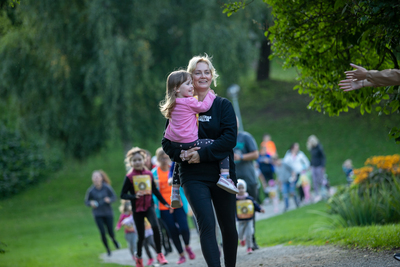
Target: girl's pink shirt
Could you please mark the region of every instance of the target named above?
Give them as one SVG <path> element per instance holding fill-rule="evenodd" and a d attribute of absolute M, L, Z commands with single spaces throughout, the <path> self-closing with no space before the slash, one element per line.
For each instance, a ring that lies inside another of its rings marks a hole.
<path fill-rule="evenodd" d="M 184 98 L 177 98 L 175 107 L 171 114 L 171 118 L 165 133 L 165 138 L 166 138 L 173 142 L 182 143 L 190 143 L 196 141 L 198 138 L 198 131 L 196 113 L 202 113 L 208 111 L 211 107 L 216 96 L 212 93 L 208 92 L 203 102 L 199 102 L 196 98 L 192 97 Z"/>

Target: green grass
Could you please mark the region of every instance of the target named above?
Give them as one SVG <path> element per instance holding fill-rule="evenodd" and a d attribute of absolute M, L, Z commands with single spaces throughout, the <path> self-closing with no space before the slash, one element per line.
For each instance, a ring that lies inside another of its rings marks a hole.
<path fill-rule="evenodd" d="M 319 245 L 332 244 L 350 248 L 364 248 L 381 250 L 382 249 L 395 249 L 400 247 L 399 239 L 400 239 L 400 224 L 378 226 L 339 228 L 336 229 L 331 227 L 325 217 L 318 214 L 326 210 L 326 203 L 318 203 L 293 210 L 281 215 L 257 222 L 256 225 L 256 231 L 259 244 L 263 246 L 272 246 L 280 244 L 291 245 Z"/>
<path fill-rule="evenodd" d="M 111 152 L 104 152 L 83 162 L 70 161 L 66 162 L 63 169 L 47 181 L 32 188 L 17 196 L 0 202 L 0 241 L 6 244 L 6 254 L 0 254 L 0 261 L 2 266 L 100 266 L 99 254 L 106 252 L 100 240 L 100 236 L 91 214 L 90 208 L 86 207 L 83 201 L 86 190 L 91 184 L 91 172 L 96 169 L 103 169 L 109 174 L 116 192 L 118 195 L 122 185 L 124 176 L 123 151 L 116 149 Z M 124 247 L 126 247 L 123 231 L 117 231 L 117 238 Z M 113 206 L 116 221 L 119 214 L 117 202 Z M 109 266 L 121 266 L 114 264 L 108 265 Z"/>

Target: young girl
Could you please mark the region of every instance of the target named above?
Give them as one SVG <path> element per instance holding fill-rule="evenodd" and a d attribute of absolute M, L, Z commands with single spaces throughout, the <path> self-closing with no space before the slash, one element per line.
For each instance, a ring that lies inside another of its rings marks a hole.
<path fill-rule="evenodd" d="M 125 200 L 121 200 L 121 204 L 119 208 L 121 214 L 118 221 L 116 228 L 116 230 L 119 230 L 123 225 L 125 234 L 125 238 L 128 244 L 128 247 L 133 259 L 135 260 L 136 245 L 137 239 L 137 234 L 136 227 L 133 220 L 132 211 L 132 207 L 130 201 Z"/>
<path fill-rule="evenodd" d="M 172 210 L 160 193 L 157 189 L 151 171 L 145 169 L 145 164 L 146 156 L 145 151 L 137 147 L 135 147 L 128 151 L 126 156 L 125 161 L 130 163 L 132 170 L 125 178 L 121 194 L 121 199 L 126 199 L 131 201 L 134 221 L 136 225 L 138 235 L 137 250 L 137 255 L 135 259 L 137 267 L 143 267 L 142 252 L 142 248 L 145 237 L 145 228 L 144 221 L 146 217 L 149 221 L 153 230 L 157 253 L 157 259 L 160 264 L 166 264 L 168 263 L 161 251 L 161 233 L 154 207 L 154 203 L 152 199 L 152 193 L 156 196 L 162 204 Z"/>
<path fill-rule="evenodd" d="M 160 105 L 160 109 L 162 113 L 169 121 L 164 137 L 172 141 L 172 145 L 183 150 L 187 150 L 193 147 L 205 147 L 210 145 L 215 141 L 211 139 L 199 139 L 196 114 L 208 111 L 211 107 L 216 96 L 212 90 L 209 90 L 203 102 L 199 102 L 194 96 L 194 91 L 191 76 L 188 72 L 181 70 L 172 72 L 167 79 L 165 100 Z M 217 184 L 219 187 L 233 194 L 237 194 L 238 191 L 232 180 L 229 177 L 229 159 L 228 157 L 220 162 L 220 178 Z M 175 208 L 181 207 L 179 189 L 180 185 L 179 176 L 179 163 L 176 163 L 173 178 L 173 183 L 171 195 L 171 206 Z"/>
<path fill-rule="evenodd" d="M 303 171 L 300 175 L 297 183 L 296 184 L 297 188 L 301 186 L 304 193 L 304 201 L 305 203 L 309 203 L 311 198 L 310 191 L 311 186 L 311 182 L 309 177 L 306 172 L 307 171 Z M 315 202 L 317 202 L 322 198 L 317 198 L 316 196 L 317 201 Z"/>
<path fill-rule="evenodd" d="M 258 204 L 255 201 L 252 197 L 248 195 L 247 190 L 247 185 L 245 181 L 239 178 L 237 185 L 239 192 L 236 197 L 237 212 L 236 212 L 238 224 L 238 233 L 241 246 L 245 246 L 247 242 L 247 253 L 250 254 L 253 252 L 252 248 L 253 244 L 252 237 L 254 232 L 254 228 L 253 224 L 254 216 L 255 211 L 263 213 L 266 211 Z"/>

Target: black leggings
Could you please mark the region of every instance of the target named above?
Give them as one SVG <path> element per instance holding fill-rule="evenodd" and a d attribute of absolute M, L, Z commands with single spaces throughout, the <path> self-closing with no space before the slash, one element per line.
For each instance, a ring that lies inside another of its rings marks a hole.
<path fill-rule="evenodd" d="M 213 206 L 214 205 L 216 216 L 221 230 L 223 242 L 224 261 L 226 267 L 232 267 L 236 265 L 236 260 L 238 240 L 238 236 L 236 228 L 236 198 L 234 194 L 231 194 L 217 186 L 216 182 L 200 181 L 191 180 L 183 184 L 184 191 L 189 203 L 192 208 L 198 224 L 199 229 L 202 252 L 208 266 L 211 267 L 220 267 L 220 255 L 216 237 L 216 224 Z"/>
<path fill-rule="evenodd" d="M 202 148 L 206 147 L 210 145 L 215 141 L 211 139 L 199 139 L 191 143 L 183 143 L 171 142 L 174 147 L 184 150 L 188 150 L 194 147 L 198 147 Z M 180 163 L 175 162 L 173 174 L 173 179 L 172 184 L 177 185 L 175 184 L 180 184 L 179 175 L 179 167 Z M 226 158 L 220 161 L 220 169 L 225 169 L 229 170 L 230 163 L 229 162 L 229 157 L 226 157 Z"/>
<path fill-rule="evenodd" d="M 106 237 L 106 233 L 104 225 L 106 226 L 109 236 L 111 237 L 113 241 L 116 246 L 117 242 L 115 239 L 115 237 L 113 227 L 113 216 L 95 216 L 94 218 L 100 232 L 102 241 L 108 252 L 109 250 L 108 242 Z"/>
<path fill-rule="evenodd" d="M 157 254 L 162 252 L 161 251 L 161 233 L 156 214 L 153 207 L 150 207 L 147 211 L 143 212 L 133 212 L 133 216 L 137 230 L 138 235 L 137 250 L 137 255 L 140 259 L 142 255 L 142 250 L 143 244 L 145 237 L 145 230 L 144 221 L 145 217 L 147 218 L 151 225 L 152 226 L 154 242 L 155 242 L 156 250 Z"/>

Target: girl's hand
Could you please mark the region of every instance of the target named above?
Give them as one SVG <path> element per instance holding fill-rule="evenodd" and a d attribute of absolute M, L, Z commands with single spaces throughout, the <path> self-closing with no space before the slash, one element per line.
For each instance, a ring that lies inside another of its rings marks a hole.
<path fill-rule="evenodd" d="M 144 192 L 142 191 L 138 191 L 138 193 L 137 191 L 135 195 L 137 199 L 138 198 L 139 198 L 144 195 Z"/>
<path fill-rule="evenodd" d="M 367 78 L 366 75 L 368 71 L 364 68 L 360 66 L 356 65 L 352 63 L 350 65 L 357 70 L 347 71 L 345 71 L 346 77 L 348 79 L 350 79 L 363 80 Z"/>
<path fill-rule="evenodd" d="M 173 178 L 169 178 L 168 181 L 168 185 L 171 186 L 172 186 Z"/>

